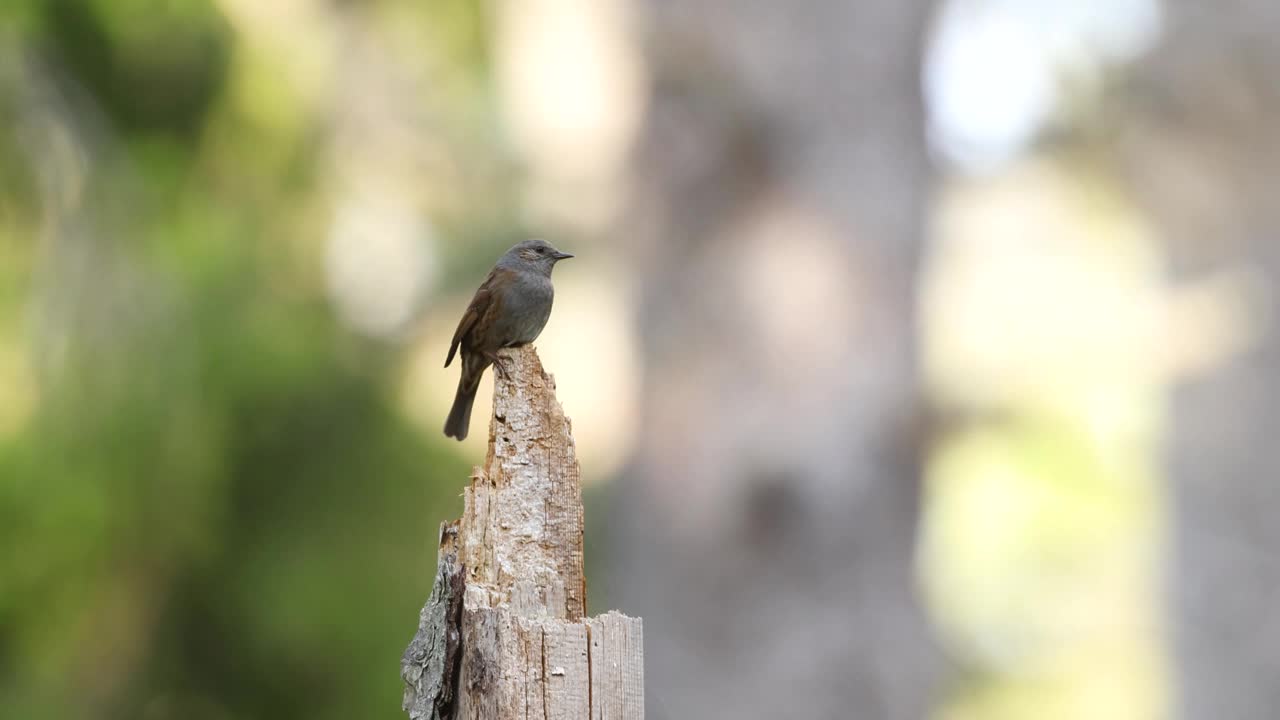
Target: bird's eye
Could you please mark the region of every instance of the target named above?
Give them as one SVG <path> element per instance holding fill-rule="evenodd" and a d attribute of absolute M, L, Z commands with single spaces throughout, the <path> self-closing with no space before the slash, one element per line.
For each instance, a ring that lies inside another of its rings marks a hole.
<path fill-rule="evenodd" d="M 536 249 L 539 254 L 545 254 L 546 252 L 546 248 L 544 247 L 540 247 Z"/>

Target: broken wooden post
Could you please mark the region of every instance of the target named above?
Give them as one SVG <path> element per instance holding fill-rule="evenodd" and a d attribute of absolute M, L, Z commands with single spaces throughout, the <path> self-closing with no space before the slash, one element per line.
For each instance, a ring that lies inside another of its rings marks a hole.
<path fill-rule="evenodd" d="M 544 371 L 532 345 L 501 353 L 508 361 L 509 378 L 496 378 L 488 453 L 484 468 L 475 468 L 465 493 L 463 518 L 441 526 L 436 583 L 421 614 L 418 631 L 402 658 L 402 676 L 407 684 L 403 705 L 412 720 L 512 720 L 536 717 L 548 720 L 640 720 L 644 717 L 642 621 L 613 612 L 587 620 L 580 474 L 570 423 L 556 399 L 554 379 Z"/>

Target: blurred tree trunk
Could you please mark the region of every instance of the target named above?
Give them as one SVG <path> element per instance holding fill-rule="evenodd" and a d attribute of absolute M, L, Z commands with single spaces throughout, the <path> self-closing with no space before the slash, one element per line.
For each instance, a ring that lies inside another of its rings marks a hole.
<path fill-rule="evenodd" d="M 1280 49 L 1273 32 L 1280 26 L 1280 4 L 1272 0 L 1237 0 L 1221 3 L 1169 0 L 1164 40 L 1137 70 L 1129 100 L 1123 144 L 1136 187 L 1169 247 L 1174 281 L 1184 287 L 1210 291 L 1183 295 L 1211 299 L 1208 322 L 1179 329 L 1180 356 L 1197 361 L 1176 389 L 1167 458 L 1174 494 L 1174 547 L 1170 554 L 1171 610 L 1176 652 L 1179 717 L 1195 720 L 1275 718 L 1280 707 L 1280 624 L 1274 621 L 1280 590 L 1280 321 L 1280 239 L 1280 202 L 1276 201 L 1280 180 Z"/>
<path fill-rule="evenodd" d="M 659 720 L 761 717 L 915 719 L 927 715 L 937 658 L 915 592 L 913 568 L 921 463 L 917 442 L 916 279 L 929 186 L 918 72 L 929 3 L 924 0 L 808 3 L 655 1 L 645 4 L 652 86 L 627 237 L 638 284 L 646 385 L 639 447 L 616 506 L 613 587 L 627 612 L 646 615 L 650 710 Z"/>

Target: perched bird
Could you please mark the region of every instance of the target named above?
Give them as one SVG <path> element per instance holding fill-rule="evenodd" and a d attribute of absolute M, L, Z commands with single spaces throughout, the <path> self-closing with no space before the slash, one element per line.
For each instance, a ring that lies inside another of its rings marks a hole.
<path fill-rule="evenodd" d="M 462 369 L 455 399 L 444 428 L 445 435 L 461 440 L 467 436 L 473 402 L 483 371 L 493 363 L 496 372 L 505 376 L 505 370 L 497 354 L 500 349 L 525 345 L 538 337 L 550 315 L 554 294 L 550 277 L 556 262 L 574 256 L 561 252 L 545 241 L 534 239 L 518 243 L 503 255 L 477 291 L 455 331 L 445 364 L 449 366 L 460 347 Z"/>

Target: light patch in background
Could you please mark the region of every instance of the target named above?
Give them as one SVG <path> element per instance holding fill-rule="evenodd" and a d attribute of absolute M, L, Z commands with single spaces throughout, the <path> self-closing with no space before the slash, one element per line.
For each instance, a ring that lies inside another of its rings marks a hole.
<path fill-rule="evenodd" d="M 434 257 L 429 251 L 431 232 L 425 218 L 415 206 L 391 192 L 375 192 L 365 189 L 340 199 L 327 243 L 326 268 L 329 295 L 343 321 L 364 334 L 385 338 L 393 337 L 404 331 L 412 321 L 434 267 Z"/>
<path fill-rule="evenodd" d="M 1158 0 L 949 0 L 940 13 L 925 63 L 923 82 L 928 106 L 930 140 L 936 151 L 963 171 L 980 172 L 994 170 L 1025 150 L 1066 99 L 1063 78 L 1086 79 L 1098 75 L 1106 66 L 1131 60 L 1150 46 L 1161 28 Z"/>
<path fill-rule="evenodd" d="M 0 439 L 15 434 L 23 428 L 35 409 L 36 403 L 35 389 L 36 382 L 22 345 L 8 341 L 4 336 L 0 334 Z"/>
<path fill-rule="evenodd" d="M 848 352 L 848 332 L 827 332 L 825 328 L 856 328 L 860 320 L 851 301 L 852 261 L 837 227 L 825 220 L 818 209 L 797 206 L 779 198 L 762 198 L 743 222 L 726 233 L 732 244 L 723 251 L 738 256 L 741 265 L 737 294 L 747 306 L 746 316 L 755 319 L 758 344 L 754 352 L 791 372 L 778 372 L 776 376 L 792 378 L 795 383 L 789 394 L 800 395 L 826 383 L 816 382 L 813 372 L 841 371 L 838 365 Z"/>
<path fill-rule="evenodd" d="M 1022 161 L 991 177 L 957 179 L 945 186 L 934 215 L 935 247 L 922 279 L 923 360 L 931 395 L 947 420 L 927 469 L 929 496 L 922 528 L 921 570 L 934 618 L 954 658 L 974 681 L 947 704 L 946 719 L 1124 720 L 1165 717 L 1169 697 L 1158 580 L 1161 512 L 1158 453 L 1164 394 L 1165 287 L 1160 252 L 1150 228 L 1099 176 L 1049 161 Z"/>
<path fill-rule="evenodd" d="M 638 131 L 643 100 L 642 67 L 626 0 L 503 0 L 497 3 L 495 51 L 499 86 L 507 124 L 519 150 L 532 170 L 529 198 L 533 211 L 591 228 L 601 228 L 611 216 L 621 198 L 619 182 L 629 149 Z"/>
<path fill-rule="evenodd" d="M 326 91 L 337 57 L 336 13 L 330 4 L 311 0 L 214 0 L 224 16 L 249 46 L 247 55 L 263 57 L 261 64 L 247 65 L 244 58 L 237 60 L 240 67 L 239 91 L 246 93 L 246 106 L 257 120 L 271 127 L 286 127 L 298 122 L 297 118 L 315 106 Z M 266 67 L 272 68 L 274 73 L 261 72 Z"/>
<path fill-rule="evenodd" d="M 635 430 L 639 385 L 638 351 L 626 299 L 618 289 L 626 285 L 625 275 L 612 266 L 576 258 L 559 264 L 554 273 L 556 297 L 550 321 L 535 343 L 545 370 L 555 376 L 557 396 L 569 418 L 586 483 L 608 480 L 619 471 L 631 451 Z M 460 371 L 457 359 L 447 370 L 443 365 L 454 330 L 470 299 L 470 294 L 439 303 L 424 324 L 421 340 L 414 349 L 406 371 L 401 397 L 408 413 L 427 433 L 440 434 L 454 397 Z M 469 436 L 462 444 L 462 453 L 481 459 L 487 447 L 492 404 L 492 370 L 487 370 L 476 397 Z"/>
<path fill-rule="evenodd" d="M 929 56 L 925 85 L 931 114 L 929 125 L 932 142 L 946 157 L 966 169 L 985 169 L 1005 162 L 1027 146 L 1054 109 L 1053 72 L 1028 31 L 1011 18 L 961 15 L 962 19 L 944 22 Z"/>
<path fill-rule="evenodd" d="M 991 179 L 954 182 L 942 195 L 935 217 L 937 240 L 924 280 L 925 363 L 937 394 L 956 404 L 1021 402 L 1027 398 L 1072 409 L 1083 399 L 1080 391 L 1098 381 L 1101 373 L 1139 387 L 1162 383 L 1163 373 L 1151 373 L 1153 363 L 1159 364 L 1165 295 L 1160 257 L 1152 234 L 1135 212 L 1086 188 L 1085 181 L 1050 163 L 1024 162 Z"/>

